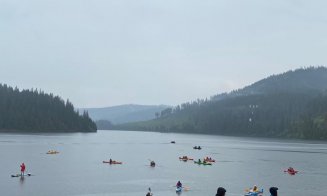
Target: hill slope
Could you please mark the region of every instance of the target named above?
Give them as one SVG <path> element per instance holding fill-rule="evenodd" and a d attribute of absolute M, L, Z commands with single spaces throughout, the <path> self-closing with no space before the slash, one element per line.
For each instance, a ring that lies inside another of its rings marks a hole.
<path fill-rule="evenodd" d="M 114 127 L 117 129 L 142 130 L 168 132 L 183 132 L 212 134 L 235 135 L 272 137 L 283 137 L 313 139 L 327 139 L 327 126 L 326 128 L 327 107 L 321 107 L 327 104 L 327 97 L 325 94 L 327 87 L 327 69 L 323 67 L 315 68 L 300 69 L 269 77 L 245 88 L 226 94 L 213 97 L 211 100 L 201 100 L 194 102 L 182 104 L 174 108 L 163 111 L 159 119 L 143 122 L 131 123 Z"/>
<path fill-rule="evenodd" d="M 80 110 L 84 110 L 88 112 L 90 116 L 94 121 L 105 120 L 109 121 L 114 124 L 119 124 L 124 123 L 141 121 L 150 120 L 155 118 L 155 113 L 160 112 L 165 109 L 169 107 L 168 106 L 162 105 L 154 106 L 156 105 L 138 105 L 130 104 L 128 105 L 124 105 L 102 108 L 85 108 Z"/>
<path fill-rule="evenodd" d="M 13 132 L 11 131 L 38 132 L 42 132 L 49 131 L 54 132 L 58 131 L 71 132 L 83 132 L 96 131 L 97 129 L 95 124 L 89 117 L 87 113 L 80 115 L 75 110 L 72 104 L 68 101 L 63 101 L 60 97 L 34 90 L 23 90 L 21 91 L 17 88 L 14 89 L 5 85 L 0 85 L 0 131 Z"/>

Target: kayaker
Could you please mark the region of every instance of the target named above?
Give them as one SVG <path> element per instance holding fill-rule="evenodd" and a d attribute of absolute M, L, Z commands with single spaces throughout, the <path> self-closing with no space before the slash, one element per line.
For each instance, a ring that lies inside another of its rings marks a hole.
<path fill-rule="evenodd" d="M 24 174 L 26 167 L 24 163 L 23 162 L 20 166 L 21 170 L 21 176 L 24 176 Z"/>
<path fill-rule="evenodd" d="M 198 159 L 198 162 L 201 163 L 201 159 Z"/>
<path fill-rule="evenodd" d="M 277 196 L 278 195 L 277 192 L 278 188 L 276 187 L 272 187 L 269 189 L 271 196 Z"/>
<path fill-rule="evenodd" d="M 227 190 L 222 187 L 219 187 L 217 190 L 216 196 L 225 196 L 226 191 Z"/>
<path fill-rule="evenodd" d="M 176 185 L 177 189 L 178 188 L 182 187 L 182 184 L 179 180 Z"/>
<path fill-rule="evenodd" d="M 156 162 L 152 161 L 150 162 L 150 166 L 155 167 L 155 163 Z"/>
<path fill-rule="evenodd" d="M 255 184 L 252 190 L 254 192 L 258 192 L 258 189 L 256 185 Z"/>
<path fill-rule="evenodd" d="M 294 168 L 290 167 L 288 168 L 288 172 L 294 173 L 292 172 L 294 172 Z"/>
<path fill-rule="evenodd" d="M 109 163 L 112 164 L 113 163 L 112 159 L 109 159 Z"/>
<path fill-rule="evenodd" d="M 152 196 L 153 195 L 151 191 L 151 188 L 147 189 L 149 190 L 147 194 L 145 195 L 148 196 Z"/>

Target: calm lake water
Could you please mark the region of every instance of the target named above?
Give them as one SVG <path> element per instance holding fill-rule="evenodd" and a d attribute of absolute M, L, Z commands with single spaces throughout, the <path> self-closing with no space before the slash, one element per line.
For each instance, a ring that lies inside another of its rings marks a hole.
<path fill-rule="evenodd" d="M 214 196 L 218 185 L 227 188 L 227 195 L 244 195 L 244 189 L 256 185 L 265 190 L 265 195 L 269 195 L 268 190 L 270 186 L 279 186 L 279 195 L 288 196 L 316 196 L 327 195 L 327 144 L 302 141 L 284 141 L 255 138 L 246 138 L 182 134 L 169 134 L 142 132 L 99 131 L 98 133 L 50 134 L 34 134 L 30 135 L 10 134 L 0 134 L 0 195 L 7 196 L 92 196 L 121 196 L 125 195 L 136 196 L 145 196 L 148 187 L 152 188 L 154 196 L 172 196 L 176 195 L 174 186 L 178 180 L 191 189 L 182 193 L 183 196 Z M 193 158 L 213 157 L 218 162 L 211 166 L 200 166 L 190 162 L 179 161 L 178 156 L 187 155 Z M 25 162 L 27 171 L 35 175 L 23 179 L 10 177 L 10 175 L 19 173 L 19 166 L 21 162 Z M 289 165 L 300 171 L 298 175 L 291 176 L 283 172 Z M 103 164 L 102 161 L 110 158 L 121 161 L 124 165 L 113 165 Z M 56 150 L 61 152 L 56 155 L 50 155 L 44 154 L 49 150 Z M 149 159 L 156 161 L 157 167 L 153 168 L 149 167 Z M 203 150 L 192 150 L 195 145 L 203 146 Z M 171 140 L 176 140 L 176 144 L 170 144 Z"/>

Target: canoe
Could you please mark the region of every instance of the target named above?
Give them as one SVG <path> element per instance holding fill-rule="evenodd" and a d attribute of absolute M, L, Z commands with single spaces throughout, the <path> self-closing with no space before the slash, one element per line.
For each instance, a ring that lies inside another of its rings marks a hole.
<path fill-rule="evenodd" d="M 212 163 L 205 162 L 207 163 L 202 162 L 194 161 L 195 164 L 202 165 L 212 165 Z"/>
<path fill-rule="evenodd" d="M 111 161 L 103 161 L 103 163 L 114 164 L 122 164 L 122 162 L 115 161 L 109 162 Z"/>

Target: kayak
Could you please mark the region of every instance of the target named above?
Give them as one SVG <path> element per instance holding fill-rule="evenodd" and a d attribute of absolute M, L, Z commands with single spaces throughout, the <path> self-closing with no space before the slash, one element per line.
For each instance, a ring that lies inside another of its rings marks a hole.
<path fill-rule="evenodd" d="M 253 190 L 247 191 L 248 192 L 244 195 L 247 196 L 262 196 L 263 194 L 263 189 L 260 191 L 251 191 Z"/>
<path fill-rule="evenodd" d="M 208 159 L 204 159 L 204 161 L 208 162 L 213 163 L 216 161 L 212 159 L 210 159 L 212 160 Z"/>
<path fill-rule="evenodd" d="M 111 161 L 103 161 L 103 163 L 114 164 L 122 164 L 122 162 L 115 161 L 109 162 Z"/>
<path fill-rule="evenodd" d="M 248 192 L 244 195 L 247 196 L 262 196 L 263 195 L 263 191 L 258 191 L 256 192 Z"/>
<path fill-rule="evenodd" d="M 184 188 L 180 187 L 176 187 L 176 193 L 178 193 L 182 192 L 182 189 Z"/>
<path fill-rule="evenodd" d="M 197 146 L 193 147 L 193 149 L 201 150 L 203 148 L 199 147 L 195 147 Z"/>
<path fill-rule="evenodd" d="M 286 172 L 291 175 L 294 175 L 298 173 L 299 172 L 294 170 L 294 171 L 285 170 L 284 172 Z"/>
<path fill-rule="evenodd" d="M 202 165 L 212 165 L 212 163 L 207 163 L 209 162 L 203 163 L 205 162 L 194 161 L 195 164 Z"/>
<path fill-rule="evenodd" d="M 17 174 L 15 175 L 11 175 L 11 177 L 21 177 L 23 176 L 21 174 Z M 32 176 L 32 174 L 28 173 L 26 174 L 23 175 L 24 176 Z"/>
<path fill-rule="evenodd" d="M 58 154 L 60 152 L 56 151 L 49 151 L 45 154 Z"/>
<path fill-rule="evenodd" d="M 181 157 L 178 158 L 182 161 L 195 160 L 193 158 L 185 157 L 187 158 Z"/>

